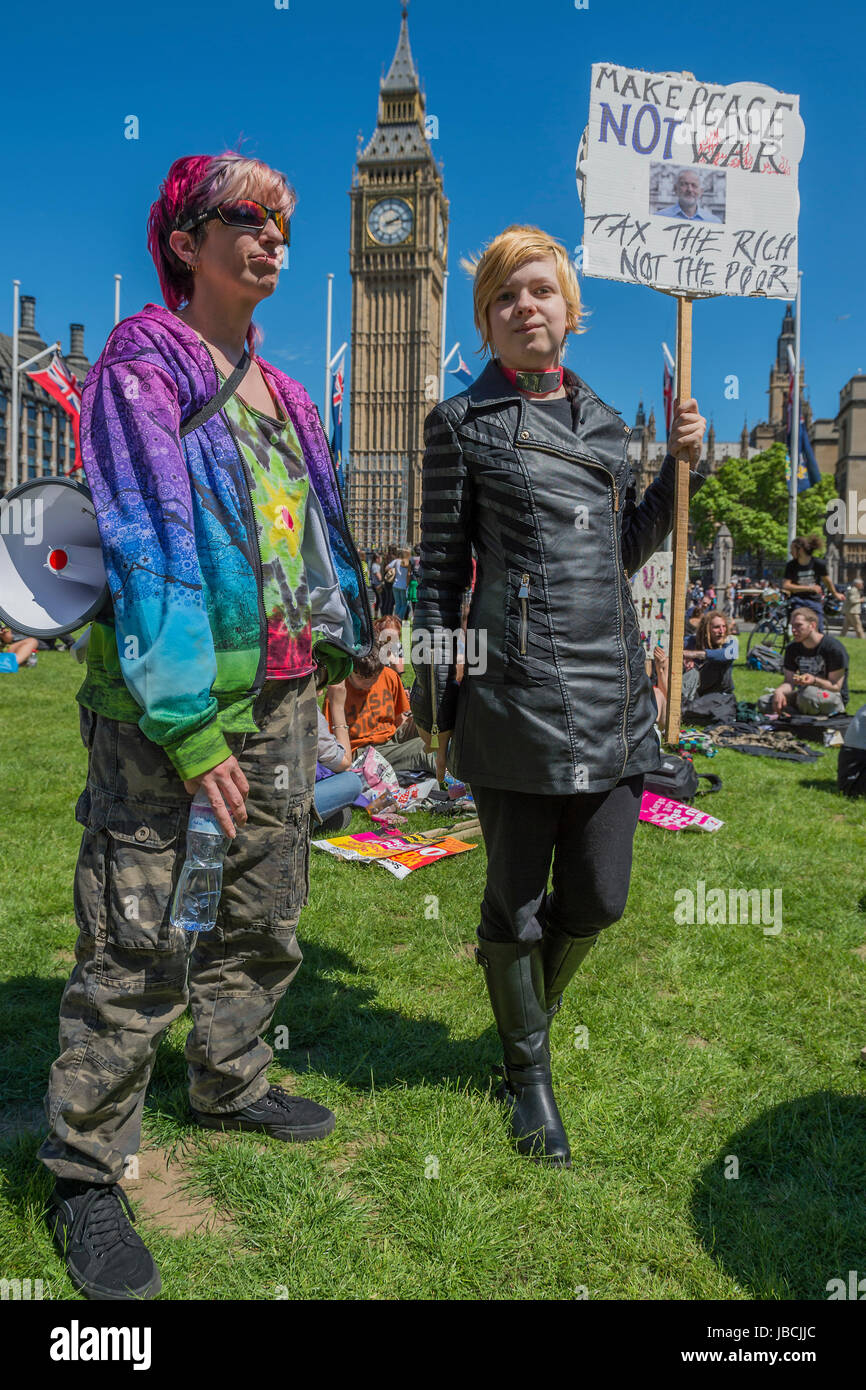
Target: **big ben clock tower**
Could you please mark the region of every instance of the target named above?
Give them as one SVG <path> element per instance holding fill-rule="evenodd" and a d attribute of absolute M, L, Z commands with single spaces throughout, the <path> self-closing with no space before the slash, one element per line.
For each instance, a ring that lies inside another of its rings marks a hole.
<path fill-rule="evenodd" d="M 398 541 L 413 545 L 420 537 L 421 477 L 424 418 L 437 400 L 448 217 L 441 176 L 425 134 L 425 103 L 409 45 L 408 10 L 404 4 L 398 46 L 387 76 L 381 80 L 377 127 L 365 149 L 359 149 L 351 193 L 350 267 L 353 281 L 352 305 L 349 512 L 353 532 L 362 549 Z"/>

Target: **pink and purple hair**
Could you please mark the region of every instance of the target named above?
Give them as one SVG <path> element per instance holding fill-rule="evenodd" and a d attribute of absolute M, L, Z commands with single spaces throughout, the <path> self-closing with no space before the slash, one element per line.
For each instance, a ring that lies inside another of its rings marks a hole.
<path fill-rule="evenodd" d="M 191 215 L 231 198 L 252 197 L 291 216 L 297 203 L 296 193 L 283 174 L 262 162 L 231 150 L 216 156 L 201 155 L 185 156 L 175 160 L 161 186 L 159 196 L 151 207 L 148 220 L 147 243 L 156 268 L 165 305 L 173 311 L 192 298 L 195 279 L 187 264 L 175 254 L 169 243 L 170 234 Z M 202 224 L 191 233 L 198 247 L 206 234 L 207 224 Z M 251 323 L 248 338 L 250 352 L 254 354 L 256 331 Z"/>

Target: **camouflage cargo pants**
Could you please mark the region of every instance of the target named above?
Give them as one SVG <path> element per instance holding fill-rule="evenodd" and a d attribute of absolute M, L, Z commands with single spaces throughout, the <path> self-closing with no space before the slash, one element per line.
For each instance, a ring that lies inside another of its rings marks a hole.
<path fill-rule="evenodd" d="M 189 1004 L 194 1024 L 185 1047 L 194 1108 L 223 1114 L 259 1100 L 268 1091 L 267 1069 L 274 1055 L 261 1036 L 302 960 L 295 929 L 309 890 L 309 822 L 318 738 L 314 678 L 266 683 L 253 709 L 259 733 L 226 735 L 249 783 L 248 819 L 227 851 L 217 927 L 198 936 L 171 926 L 168 911 L 185 856 L 185 829 L 191 800 L 167 755 L 133 724 L 113 721 L 81 708 L 82 737 L 89 751 L 88 780 L 75 812 L 84 829 L 75 876 L 74 903 L 79 932 L 75 966 L 63 994 L 60 1011 L 60 1053 L 51 1070 L 45 1103 L 50 1131 L 38 1155 L 57 1177 L 110 1183 L 122 1176 L 125 1159 L 139 1147 L 144 1098 L 160 1037 Z"/>

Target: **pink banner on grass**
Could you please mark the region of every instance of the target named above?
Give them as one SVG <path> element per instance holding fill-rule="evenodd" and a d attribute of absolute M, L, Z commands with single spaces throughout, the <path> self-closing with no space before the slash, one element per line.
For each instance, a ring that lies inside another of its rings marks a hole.
<path fill-rule="evenodd" d="M 641 810 L 638 817 L 641 821 L 671 830 L 698 830 L 711 832 L 720 828 L 724 822 L 693 807 L 651 792 L 645 791 L 642 796 Z"/>

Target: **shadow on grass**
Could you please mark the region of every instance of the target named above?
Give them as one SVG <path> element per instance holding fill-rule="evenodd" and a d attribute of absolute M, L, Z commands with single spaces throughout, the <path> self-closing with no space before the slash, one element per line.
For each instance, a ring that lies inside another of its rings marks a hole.
<path fill-rule="evenodd" d="M 377 1006 L 374 978 L 360 973 L 356 962 L 340 951 L 303 942 L 304 963 L 277 1010 L 266 1037 L 273 1047 L 277 1028 L 288 1030 L 287 1046 L 275 1047 L 275 1063 L 294 1073 L 320 1072 L 361 1091 L 403 1083 L 408 1085 L 458 1079 L 484 1089 L 501 1054 L 492 1019 L 479 1040 L 453 1040 L 445 1023 L 433 1017 L 409 1017 L 396 1010 Z M 58 1012 L 64 981 L 25 975 L 0 984 L 0 1054 L 3 1058 L 0 1121 L 7 1109 L 42 1100 L 58 1044 Z M 186 1062 L 177 1047 L 161 1045 L 158 1050 L 145 1104 L 188 1123 Z M 352 974 L 359 984 L 329 978 L 332 973 Z"/>
<path fill-rule="evenodd" d="M 26 975 L 11 977 L 0 985 L 0 1122 L 7 1107 L 15 1107 L 42 1100 L 45 1092 L 50 1067 L 57 1054 L 58 1040 L 58 1012 L 65 981 L 61 978 Z"/>
<path fill-rule="evenodd" d="M 730 1138 L 716 1157 L 706 1165 L 695 1187 L 691 1211 L 698 1236 L 714 1260 L 756 1299 L 827 1299 L 829 1280 L 847 1279 L 850 1269 L 866 1275 L 866 1098 L 822 1091 L 773 1107 Z"/>
<path fill-rule="evenodd" d="M 277 1059 L 293 1071 L 321 1070 L 349 1085 L 368 1091 L 371 1081 L 379 1088 L 397 1083 L 434 1083 L 441 1079 L 461 1079 L 486 1088 L 492 1066 L 501 1060 L 501 1049 L 490 1015 L 489 1025 L 478 1040 L 452 1038 L 447 1025 L 434 1017 L 409 1017 L 397 1010 L 377 1006 L 374 979 L 361 973 L 359 983 L 350 985 L 329 978 L 329 973 L 352 971 L 358 980 L 358 964 L 335 949 L 303 942 L 304 961 L 298 981 L 302 987 L 295 992 L 294 984 L 278 1008 L 273 1025 L 288 1027 L 288 1049 L 277 1053 Z"/>
<path fill-rule="evenodd" d="M 837 793 L 841 797 L 835 778 L 828 778 L 808 777 L 799 779 L 798 784 L 801 788 L 806 789 Z"/>

